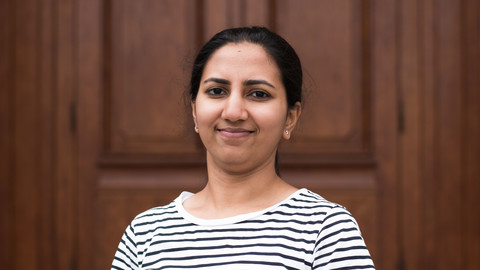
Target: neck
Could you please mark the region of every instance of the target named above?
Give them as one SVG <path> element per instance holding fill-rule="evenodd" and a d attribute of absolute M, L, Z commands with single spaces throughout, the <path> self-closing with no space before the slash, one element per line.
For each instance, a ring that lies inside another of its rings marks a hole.
<path fill-rule="evenodd" d="M 247 202 L 251 202 L 253 199 L 261 197 L 261 195 L 266 193 L 270 189 L 275 188 L 278 184 L 284 182 L 275 174 L 274 170 L 263 169 L 241 174 L 236 173 L 232 174 L 231 172 L 209 167 L 208 172 L 208 182 L 205 189 L 216 203 L 223 205 L 233 205 L 244 204 Z"/>
<path fill-rule="evenodd" d="M 204 211 L 200 214 L 195 212 L 194 214 L 203 218 L 220 218 L 262 210 L 281 201 L 297 190 L 285 182 L 276 174 L 274 166 L 274 160 L 261 167 L 240 174 L 238 171 L 226 170 L 218 166 L 207 157 L 208 179 L 207 185 L 203 190 L 196 194 L 196 204 Z"/>

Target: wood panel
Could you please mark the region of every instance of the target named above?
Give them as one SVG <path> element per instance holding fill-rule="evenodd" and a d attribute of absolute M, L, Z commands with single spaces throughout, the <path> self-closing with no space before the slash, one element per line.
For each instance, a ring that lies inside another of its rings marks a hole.
<path fill-rule="evenodd" d="M 107 78 L 104 101 L 106 112 L 106 151 L 113 153 L 152 153 L 164 155 L 182 153 L 192 154 L 200 151 L 193 131 L 193 122 L 187 110 L 190 106 L 183 98 L 191 59 L 185 58 L 192 55 L 197 46 L 195 16 L 196 1 L 138 1 L 109 1 L 105 8 L 108 15 L 105 24 L 110 27 L 106 29 L 107 35 Z"/>
<path fill-rule="evenodd" d="M 289 40 L 298 53 L 305 71 L 306 91 L 303 115 L 296 130 L 293 143 L 286 145 L 282 150 L 289 153 L 312 154 L 344 154 L 349 155 L 368 152 L 370 144 L 370 107 L 370 97 L 369 81 L 363 81 L 363 78 L 371 78 L 368 55 L 364 55 L 363 48 L 370 49 L 370 42 L 368 29 L 369 15 L 364 13 L 363 1 L 277 1 L 275 30 Z M 296 23 L 301 21 L 301 27 Z"/>
<path fill-rule="evenodd" d="M 402 104 L 405 124 L 399 141 L 400 151 L 398 167 L 401 187 L 401 215 L 403 219 L 401 231 L 400 230 L 402 266 L 408 269 L 476 269 L 480 265 L 477 259 L 480 254 L 478 211 L 473 207 L 480 203 L 478 195 L 480 191 L 479 185 L 471 183 L 473 175 L 478 179 L 478 156 L 480 152 L 478 147 L 479 87 L 474 78 L 478 78 L 478 30 L 478 15 L 479 5 L 473 2 L 427 1 L 421 3 L 416 1 L 402 1 L 400 18 L 402 18 L 399 57 L 401 76 L 399 84 L 400 90 L 399 100 Z M 474 166 L 472 160 L 477 160 Z"/>

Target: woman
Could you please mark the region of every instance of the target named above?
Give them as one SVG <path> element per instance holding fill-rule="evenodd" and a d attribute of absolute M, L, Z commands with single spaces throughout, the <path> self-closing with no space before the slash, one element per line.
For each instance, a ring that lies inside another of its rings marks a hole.
<path fill-rule="evenodd" d="M 277 149 L 280 142 L 289 139 L 301 113 L 302 70 L 300 62 L 293 48 L 280 36 L 262 27 L 227 29 L 217 34 L 203 46 L 194 63 L 190 85 L 190 94 L 195 130 L 199 135 L 207 151 L 208 180 L 204 189 L 195 194 L 184 192 L 169 205 L 151 209 L 137 216 L 128 227 L 120 243 L 111 269 L 341 269 L 374 269 L 373 264 L 354 218 L 343 207 L 327 201 L 318 195 L 306 189 L 298 189 L 288 184 L 279 177 L 277 166 Z"/>

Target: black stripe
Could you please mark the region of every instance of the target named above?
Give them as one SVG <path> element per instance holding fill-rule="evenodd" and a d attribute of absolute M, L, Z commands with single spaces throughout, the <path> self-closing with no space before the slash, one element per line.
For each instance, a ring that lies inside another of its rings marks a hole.
<path fill-rule="evenodd" d="M 220 258 L 225 257 L 232 258 L 234 263 L 234 258 L 240 256 L 247 256 L 252 255 L 256 256 L 279 257 L 292 261 L 300 262 L 305 263 L 304 261 L 295 257 L 286 255 L 281 253 L 271 252 L 248 252 L 244 253 L 237 253 L 219 254 L 205 255 L 189 256 L 178 258 L 180 257 L 162 258 L 151 262 L 147 264 L 142 265 L 143 267 L 147 267 L 158 263 L 162 261 L 186 261 L 200 259 L 205 259 L 207 260 L 211 258 Z M 271 265 L 271 262 L 264 261 L 260 264 L 266 264 Z M 283 265 L 285 264 L 280 264 Z"/>
<path fill-rule="evenodd" d="M 250 236 L 252 237 L 241 236 L 233 237 L 235 236 L 223 237 L 215 237 L 201 238 L 187 239 L 183 239 L 175 238 L 177 239 L 164 240 L 156 241 L 151 243 L 151 246 L 156 245 L 163 244 L 161 243 L 178 242 L 188 242 L 192 241 L 196 242 L 207 241 L 232 240 L 238 240 L 271 239 L 283 239 L 291 241 L 298 243 L 299 242 L 307 244 L 312 244 L 316 241 L 312 240 L 308 240 L 304 239 L 294 238 L 284 235 L 261 235 L 257 236 Z"/>
<path fill-rule="evenodd" d="M 310 252 L 303 248 L 297 248 L 291 245 L 277 244 L 272 244 L 256 243 L 254 244 L 232 245 L 231 244 L 210 246 L 196 247 L 190 246 L 179 248 L 164 249 L 157 251 L 147 253 L 147 256 L 160 254 L 161 253 L 169 253 L 186 251 L 201 250 L 211 250 L 232 249 L 237 249 L 255 247 L 266 247 L 273 248 L 277 247 L 287 249 L 292 251 L 301 252 L 307 254 Z"/>
<path fill-rule="evenodd" d="M 168 266 L 160 268 L 158 269 L 163 269 L 176 268 L 174 269 L 182 268 L 186 269 L 191 268 L 196 268 L 194 269 L 203 268 L 207 268 L 215 266 L 225 266 L 232 265 L 232 267 L 236 265 L 237 264 L 244 264 L 257 265 L 262 266 L 260 265 L 273 266 L 280 266 L 289 270 L 294 270 L 297 268 L 290 267 L 278 262 L 255 261 L 242 260 L 241 261 L 229 262 L 210 263 L 206 264 L 191 265 L 179 266 Z"/>
<path fill-rule="evenodd" d="M 272 232 L 287 231 L 302 234 L 317 234 L 319 230 L 301 230 L 289 227 L 261 227 L 257 228 L 253 227 L 254 228 L 229 228 L 225 229 L 195 230 L 181 231 L 166 233 L 158 233 L 154 236 L 170 236 L 189 235 L 205 233 L 227 233 L 231 232 L 235 233 L 250 232 L 255 232 L 274 231 Z"/>
<path fill-rule="evenodd" d="M 127 249 L 131 254 L 133 256 L 136 256 L 135 252 L 132 251 L 128 246 L 122 238 L 121 242 Z M 118 250 L 118 251 L 123 253 L 123 254 L 129 258 L 132 256 L 129 256 L 128 256 L 125 251 L 119 249 L 121 248 L 118 248 Z"/>
<path fill-rule="evenodd" d="M 263 215 L 267 215 L 266 216 L 276 215 L 278 214 L 286 217 L 297 216 L 307 216 L 321 215 L 325 215 L 326 213 L 325 211 L 317 212 L 309 212 L 305 213 L 293 212 L 289 213 L 282 211 L 279 210 L 279 211 L 268 212 Z"/>
<path fill-rule="evenodd" d="M 321 224 L 321 222 L 317 221 L 303 221 L 292 219 L 287 219 L 283 220 L 277 219 L 268 219 L 264 220 L 248 220 L 238 223 L 241 224 L 256 224 L 273 223 L 278 224 L 293 223 L 301 225 L 312 225 Z"/>
<path fill-rule="evenodd" d="M 320 267 L 323 267 L 331 263 L 335 263 L 348 260 L 349 261 L 356 260 L 371 259 L 370 256 L 347 256 L 345 257 L 335 258 L 331 260 L 328 262 L 315 266 L 314 269 L 316 269 Z M 371 265 L 365 265 L 361 266 L 355 265 L 353 268 L 356 269 L 366 269 L 374 267 Z M 347 267 L 335 268 L 336 269 L 352 269 L 352 267 L 353 266 L 351 266 Z"/>
<path fill-rule="evenodd" d="M 164 230 L 165 229 L 181 228 L 183 227 L 194 226 L 194 224 L 192 223 L 184 223 L 180 224 L 176 224 L 168 226 L 159 226 L 149 230 L 141 230 L 141 231 L 136 233 L 136 235 L 146 235 L 146 234 L 154 232 L 160 229 Z M 183 220 L 183 218 L 171 218 L 169 219 L 165 219 L 168 220 Z M 156 221 L 148 224 L 143 224 L 139 226 L 145 226 L 157 223 Z M 137 228 L 140 230 L 141 228 L 142 227 Z M 138 226 L 137 224 L 136 229 Z M 157 221 L 160 222 L 162 221 Z"/>
<path fill-rule="evenodd" d="M 324 242 L 333 236 L 346 232 L 356 231 L 358 230 L 354 227 L 352 228 L 343 228 L 335 231 L 317 240 L 321 243 Z"/>
<path fill-rule="evenodd" d="M 356 230 L 356 224 L 350 219 L 342 219 L 326 225 L 322 228 L 322 231 L 326 230 L 330 228 L 338 225 L 343 223 L 347 224 L 351 223 Z"/>
<path fill-rule="evenodd" d="M 358 240 L 364 240 L 359 236 L 354 236 L 350 237 L 345 237 L 338 239 L 338 240 L 325 245 L 322 245 L 320 250 L 322 250 L 330 247 L 341 242 L 346 242 Z M 317 244 L 316 246 L 318 246 Z"/>

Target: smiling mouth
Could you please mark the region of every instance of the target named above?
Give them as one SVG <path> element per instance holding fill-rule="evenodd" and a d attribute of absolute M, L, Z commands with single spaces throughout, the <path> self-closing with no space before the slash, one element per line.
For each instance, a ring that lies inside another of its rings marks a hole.
<path fill-rule="evenodd" d="M 243 138 L 248 136 L 249 135 L 254 133 L 255 131 L 239 128 L 221 128 L 223 129 L 217 128 L 216 131 L 217 131 L 223 136 L 229 138 Z"/>

